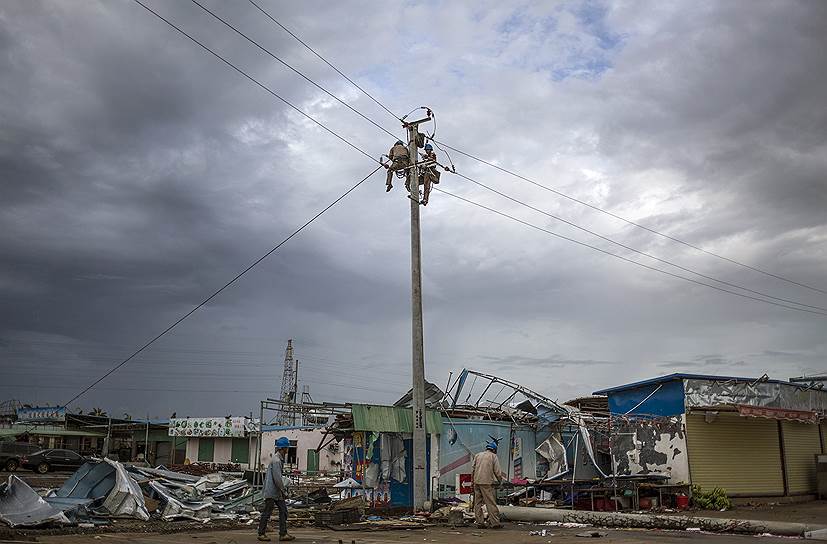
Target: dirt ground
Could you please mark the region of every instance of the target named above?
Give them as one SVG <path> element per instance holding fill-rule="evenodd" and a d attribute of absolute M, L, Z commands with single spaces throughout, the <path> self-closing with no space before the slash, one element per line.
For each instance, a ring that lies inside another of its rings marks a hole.
<path fill-rule="evenodd" d="M 607 537 L 598 539 L 603 542 L 681 542 L 687 539 L 725 543 L 745 542 L 745 537 L 733 535 L 700 535 L 696 533 L 635 530 L 595 529 L 567 529 L 547 527 L 547 538 L 528 535 L 531 530 L 542 530 L 544 526 L 512 523 L 501 531 L 479 531 L 468 528 L 454 529 L 439 526 L 420 530 L 390 531 L 335 531 L 301 527 L 291 528 L 291 532 L 302 537 L 301 541 L 321 544 L 329 542 L 336 544 L 341 539 L 344 544 L 355 543 L 375 544 L 393 542 L 442 542 L 448 544 L 502 542 L 529 543 L 564 542 L 569 538 L 582 543 L 584 539 L 575 537 L 575 533 L 590 530 L 599 530 L 609 533 Z M 73 527 L 12 530 L 0 524 L 0 542 L 43 542 L 90 543 L 105 542 L 135 544 L 188 542 L 194 544 L 221 544 L 234 542 L 240 544 L 254 541 L 255 525 L 243 525 L 235 521 L 212 521 L 207 524 L 191 521 L 164 522 L 154 519 L 147 522 L 136 520 L 114 520 L 110 526 L 88 529 Z M 766 504 L 754 506 L 740 506 L 733 510 L 724 512 L 706 511 L 692 511 L 670 514 L 745 519 L 757 519 L 827 525 L 827 501 L 812 501 L 798 504 Z M 304 515 L 303 510 L 292 510 L 291 515 Z"/>
<path fill-rule="evenodd" d="M 517 524 L 508 524 L 501 530 L 452 529 L 439 527 L 401 531 L 384 531 L 380 532 L 352 531 L 343 532 L 310 528 L 302 528 L 292 531 L 298 543 L 329 544 L 382 544 L 417 543 L 421 542 L 443 544 L 515 544 L 582 543 L 589 540 L 575 536 L 588 529 L 571 529 L 547 528 L 547 536 L 531 535 L 530 531 L 543 530 L 540 526 Z M 254 528 L 245 530 L 181 533 L 170 535 L 146 534 L 105 534 L 94 536 L 46 536 L 39 538 L 38 542 L 50 544 L 84 544 L 93 543 L 132 544 L 252 544 L 257 542 Z M 589 539 L 607 544 L 614 543 L 641 543 L 684 544 L 701 542 L 715 544 L 750 544 L 757 537 L 749 536 L 678 532 L 625 530 L 614 530 L 608 529 L 605 537 Z M 765 537 L 760 542 L 768 544 L 787 542 L 788 539 Z"/>
<path fill-rule="evenodd" d="M 817 523 L 827 525 L 827 500 L 819 500 L 799 503 L 779 504 L 770 503 L 751 506 L 738 506 L 733 510 L 723 512 L 699 510 L 678 513 L 673 515 L 687 515 L 708 517 L 742 519 L 777 521 L 805 523 Z"/>

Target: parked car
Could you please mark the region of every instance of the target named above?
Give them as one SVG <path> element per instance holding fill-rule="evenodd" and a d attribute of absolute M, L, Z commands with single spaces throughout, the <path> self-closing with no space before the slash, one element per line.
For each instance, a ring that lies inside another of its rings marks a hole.
<path fill-rule="evenodd" d="M 41 474 L 45 474 L 51 470 L 75 470 L 87 462 L 87 459 L 77 453 L 70 450 L 60 449 L 46 449 L 24 456 L 20 461 L 20 466 L 34 471 Z"/>
<path fill-rule="evenodd" d="M 0 442 L 0 468 L 11 472 L 16 470 L 20 465 L 20 459 L 24 456 L 40 450 L 41 446 L 24 442 Z"/>

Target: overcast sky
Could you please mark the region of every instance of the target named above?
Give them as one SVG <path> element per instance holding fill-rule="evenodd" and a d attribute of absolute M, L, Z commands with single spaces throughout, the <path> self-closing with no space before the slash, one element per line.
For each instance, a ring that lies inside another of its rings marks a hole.
<path fill-rule="evenodd" d="M 827 291 L 827 3 L 821 1 L 637 2 L 262 2 L 264 7 L 400 116 L 425 103 L 437 113 L 437 138 L 579 199 L 737 261 Z M 370 161 L 227 67 L 131 1 L 5 1 L 0 4 L 0 398 L 43 405 L 65 402 L 257 258 L 374 168 Z M 422 214 L 426 376 L 439 385 L 464 367 L 497 374 L 563 400 L 617 384 L 673 372 L 778 377 L 827 371 L 827 317 L 794 311 L 734 296 L 644 269 L 527 227 L 436 192 Z M 73 404 L 73 408 L 103 407 L 112 414 L 217 416 L 257 411 L 259 398 L 278 396 L 285 342 L 293 337 L 301 378 L 315 400 L 390 403 L 410 384 L 410 206 L 401 184 L 386 194 L 381 171 L 202 310 Z M 827 295 L 757 273 L 651 234 L 454 153 L 457 170 L 533 206 L 690 269 L 781 298 L 827 308 Z M 378 158 L 394 141 L 389 137 L 212 19 L 189 1 L 148 3 L 309 114 Z M 204 3 L 395 135 L 405 134 L 397 122 L 244 0 Z M 544 228 L 674 273 L 689 274 L 614 246 L 446 173 L 440 187 Z"/>

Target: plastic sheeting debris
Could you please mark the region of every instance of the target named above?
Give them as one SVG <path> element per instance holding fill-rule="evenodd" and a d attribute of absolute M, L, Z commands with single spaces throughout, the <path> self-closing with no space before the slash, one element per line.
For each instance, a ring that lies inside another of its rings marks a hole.
<path fill-rule="evenodd" d="M 25 482 L 15 475 L 11 475 L 6 483 L 0 485 L 0 519 L 11 527 L 26 526 L 35 526 L 49 523 L 70 524 L 69 520 L 63 512 L 48 503 L 41 497 Z"/>
<path fill-rule="evenodd" d="M 348 478 L 332 486 L 336 488 L 360 489 L 364 487 L 361 484 L 352 478 Z"/>

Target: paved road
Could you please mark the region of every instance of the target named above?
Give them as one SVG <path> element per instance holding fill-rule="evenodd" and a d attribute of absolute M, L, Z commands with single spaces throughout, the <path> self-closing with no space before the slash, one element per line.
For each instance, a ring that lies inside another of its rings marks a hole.
<path fill-rule="evenodd" d="M 557 543 L 582 544 L 590 540 L 576 537 L 576 533 L 593 529 L 570 529 L 550 528 L 546 537 L 529 535 L 530 531 L 543 528 L 538 526 L 510 524 L 500 531 L 482 531 L 466 528 L 456 530 L 441 527 L 404 531 L 384 531 L 380 532 L 356 531 L 338 531 L 315 529 L 296 529 L 293 533 L 297 538 L 296 543 L 331 544 L 345 543 L 368 544 L 432 543 L 443 544 L 540 544 Z M 52 544 L 87 544 L 91 543 L 132 544 L 257 544 L 255 529 L 246 530 L 168 534 L 164 535 L 130 534 L 116 534 L 57 536 L 38 536 L 38 542 Z M 604 544 L 620 543 L 625 544 L 638 543 L 687 544 L 703 543 L 716 544 L 754 544 L 757 539 L 753 536 L 706 534 L 701 533 L 631 530 L 600 530 L 607 533 L 606 537 L 589 539 Z M 760 539 L 761 544 L 789 544 L 789 539 L 767 537 Z"/>
<path fill-rule="evenodd" d="M 75 471 L 62 471 L 50 472 L 41 475 L 29 470 L 20 469 L 12 473 L 5 472 L 1 474 L 5 481 L 9 474 L 13 474 L 19 477 L 35 489 L 40 488 L 51 488 L 60 487 Z"/>

